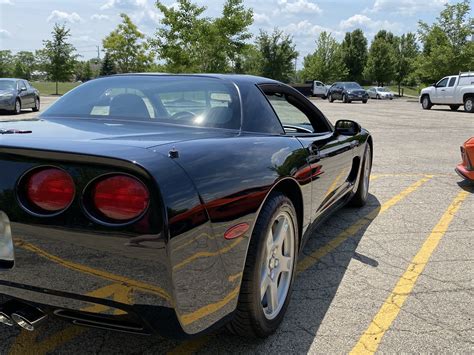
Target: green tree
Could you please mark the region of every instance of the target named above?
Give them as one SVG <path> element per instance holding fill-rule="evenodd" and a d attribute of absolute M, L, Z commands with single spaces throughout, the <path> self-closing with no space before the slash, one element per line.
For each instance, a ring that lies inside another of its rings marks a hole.
<path fill-rule="evenodd" d="M 156 6 L 162 13 L 164 17 L 161 21 L 162 27 L 158 28 L 154 37 L 150 42 L 157 52 L 160 59 L 165 60 L 167 71 L 172 72 L 195 72 L 200 71 L 201 61 L 201 45 L 206 28 L 207 19 L 201 17 L 206 8 L 195 4 L 188 0 L 178 0 L 176 7 L 168 7 L 159 1 L 156 2 Z"/>
<path fill-rule="evenodd" d="M 253 22 L 253 10 L 244 8 L 242 0 L 227 0 L 224 4 L 221 17 L 215 19 L 211 24 L 211 28 L 214 28 L 215 34 L 212 41 L 219 44 L 216 49 L 217 53 L 221 52 L 225 53 L 225 57 L 224 70 L 227 70 L 226 66 L 231 68 L 231 70 L 236 71 L 239 56 L 244 52 L 247 46 L 246 41 L 253 37 L 249 31 L 249 27 Z M 210 71 L 223 71 L 219 68 L 210 68 Z M 212 58 L 216 51 L 209 56 Z M 204 43 L 209 43 L 209 41 L 204 40 Z"/>
<path fill-rule="evenodd" d="M 9 77 L 13 76 L 13 73 L 14 69 L 12 64 L 13 62 L 13 56 L 10 50 L 0 50 L 0 77 Z"/>
<path fill-rule="evenodd" d="M 418 31 L 419 37 L 423 45 L 423 49 L 418 62 L 418 75 L 422 82 L 430 82 L 435 81 L 446 75 L 454 74 L 460 71 L 472 70 L 474 67 L 474 42 L 470 39 L 474 34 L 474 20 L 470 15 L 471 8 L 469 0 L 466 0 L 452 5 L 446 4 L 436 21 L 431 26 L 424 22 L 420 21 Z"/>
<path fill-rule="evenodd" d="M 116 74 L 115 65 L 112 60 L 109 53 L 106 52 L 103 60 L 102 61 L 100 69 L 100 75 L 103 76 L 107 76 L 109 75 Z"/>
<path fill-rule="evenodd" d="M 415 70 L 416 62 L 419 52 L 419 48 L 416 39 L 416 35 L 413 33 L 402 34 L 401 38 L 396 36 L 394 50 L 395 48 L 395 79 L 398 85 L 399 95 L 400 93 L 400 88 L 403 83 L 407 84 L 406 81 L 409 76 L 412 75 Z"/>
<path fill-rule="evenodd" d="M 382 30 L 375 35 L 375 37 L 371 44 L 366 67 L 364 71 L 364 76 L 369 80 L 377 83 L 377 85 L 381 86 L 393 80 L 395 76 L 395 38 L 392 33 Z"/>
<path fill-rule="evenodd" d="M 253 12 L 243 6 L 243 0 L 227 0 L 224 4 L 221 17 L 213 19 L 204 16 L 207 7 L 197 5 L 190 0 L 178 0 L 176 7 L 167 7 L 159 1 L 155 4 L 163 14 L 162 26 L 157 30 L 154 38 L 150 40 L 151 45 L 155 48 L 160 58 L 164 60 L 167 71 L 172 72 L 217 72 L 240 71 L 241 57 L 248 46 L 246 42 L 251 36 L 249 28 L 253 21 Z"/>
<path fill-rule="evenodd" d="M 137 26 L 133 23 L 128 15 L 121 13 L 122 23 L 103 40 L 103 47 L 110 60 L 114 62 L 116 70 L 120 73 L 139 72 L 145 71 L 149 65 L 153 62 L 153 55 L 149 53 L 147 44 L 144 40 L 146 36 L 138 30 Z"/>
<path fill-rule="evenodd" d="M 334 39 L 330 33 L 326 32 L 322 32 L 316 41 L 316 47 L 315 51 L 304 58 L 303 65 L 303 69 L 301 75 L 304 80 L 319 80 L 325 82 L 332 82 L 346 79 L 349 72 L 344 61 L 343 56 L 342 46 Z"/>
<path fill-rule="evenodd" d="M 96 75 L 92 69 L 91 65 L 91 61 L 77 61 L 76 64 L 75 72 L 76 80 L 84 82 L 88 81 L 96 77 Z"/>
<path fill-rule="evenodd" d="M 15 65 L 14 76 L 20 78 L 28 80 L 32 79 L 31 78 L 31 74 L 34 70 L 36 65 L 34 53 L 27 51 L 20 51 L 15 55 L 14 59 Z"/>
<path fill-rule="evenodd" d="M 348 79 L 359 82 L 363 80 L 363 72 L 367 62 L 368 52 L 368 43 L 361 29 L 357 29 L 352 32 L 347 32 L 341 46 L 343 61 L 348 70 Z"/>
<path fill-rule="evenodd" d="M 260 54 L 260 62 L 259 69 L 260 75 L 277 80 L 285 82 L 289 81 L 291 77 L 295 75 L 295 67 L 294 63 L 298 56 L 292 37 L 280 30 L 276 29 L 270 34 L 260 29 L 260 33 L 256 40 L 256 46 Z"/>
<path fill-rule="evenodd" d="M 262 54 L 259 50 L 256 45 L 252 44 L 247 46 L 236 60 L 236 68 L 235 73 L 243 73 L 253 75 L 262 75 Z"/>
<path fill-rule="evenodd" d="M 69 81 L 74 71 L 76 55 L 74 46 L 68 42 L 70 35 L 70 30 L 64 25 L 55 24 L 52 33 L 52 39 L 43 41 L 44 45 L 44 49 L 42 50 L 41 55 L 44 56 L 44 66 L 50 80 L 56 82 L 56 96 L 58 93 L 58 81 Z"/>

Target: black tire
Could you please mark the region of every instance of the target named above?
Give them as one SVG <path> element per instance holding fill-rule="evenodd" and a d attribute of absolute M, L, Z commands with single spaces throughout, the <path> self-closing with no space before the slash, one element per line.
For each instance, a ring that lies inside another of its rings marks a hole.
<path fill-rule="evenodd" d="M 367 104 L 368 100 L 367 99 L 365 100 L 362 101 L 363 104 Z"/>
<path fill-rule="evenodd" d="M 298 229 L 297 216 L 293 205 L 290 199 L 281 193 L 273 193 L 265 203 L 259 215 L 255 226 L 252 235 L 246 261 L 237 308 L 234 317 L 227 326 L 228 330 L 237 335 L 245 337 L 262 338 L 267 337 L 276 331 L 283 319 L 290 300 L 292 288 L 294 280 L 298 254 Z M 290 215 L 294 230 L 294 255 L 292 269 L 290 273 L 289 287 L 284 302 L 275 318 L 269 320 L 264 312 L 260 288 L 261 270 L 262 265 L 267 256 L 266 251 L 266 244 L 268 232 L 275 220 L 282 212 Z"/>
<path fill-rule="evenodd" d="M 350 206 L 357 207 L 362 207 L 366 204 L 368 197 L 369 186 L 370 180 L 370 174 L 372 166 L 372 158 L 371 147 L 367 142 L 365 153 L 364 151 L 364 157 L 363 164 L 361 168 L 360 176 L 356 191 L 349 203 Z"/>
<path fill-rule="evenodd" d="M 472 96 L 468 97 L 466 97 L 464 101 L 464 110 L 467 112 L 474 113 L 474 97 Z"/>
<path fill-rule="evenodd" d="M 343 103 L 350 103 L 352 102 L 348 99 L 346 94 L 343 94 L 342 99 Z"/>
<path fill-rule="evenodd" d="M 328 98 L 329 102 L 332 103 L 334 102 L 334 99 L 331 93 L 330 95 L 329 93 Z"/>
<path fill-rule="evenodd" d="M 327 96 L 325 95 L 321 97 L 323 98 L 321 99 L 326 100 L 327 98 Z"/>
<path fill-rule="evenodd" d="M 40 101 L 39 97 L 36 97 L 35 100 L 35 105 L 32 109 L 33 112 L 37 112 L 40 111 Z"/>
<path fill-rule="evenodd" d="M 433 104 L 432 104 L 430 99 L 428 95 L 424 95 L 421 100 L 422 106 L 422 108 L 426 110 L 430 110 L 432 108 Z"/>
<path fill-rule="evenodd" d="M 11 112 L 15 115 L 19 115 L 21 112 L 21 107 L 22 107 L 20 99 L 16 99 L 15 103 L 15 107 L 13 111 Z"/>

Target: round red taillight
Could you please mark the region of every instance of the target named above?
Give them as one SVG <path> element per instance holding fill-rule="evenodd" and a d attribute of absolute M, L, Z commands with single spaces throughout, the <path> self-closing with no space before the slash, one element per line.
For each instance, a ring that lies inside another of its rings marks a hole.
<path fill-rule="evenodd" d="M 148 206 L 149 202 L 149 193 L 147 188 L 138 180 L 129 176 L 123 175 L 117 175 L 101 180 L 94 185 L 92 189 L 92 199 L 95 209 L 104 216 L 114 221 L 123 222 L 130 221 L 137 218 L 144 213 Z"/>
<path fill-rule="evenodd" d="M 59 212 L 66 209 L 73 201 L 75 193 L 75 185 L 70 175 L 61 169 L 53 168 L 44 168 L 33 171 L 28 174 L 27 179 L 24 185 L 26 198 L 30 205 L 41 212 L 45 212 L 46 214 Z"/>

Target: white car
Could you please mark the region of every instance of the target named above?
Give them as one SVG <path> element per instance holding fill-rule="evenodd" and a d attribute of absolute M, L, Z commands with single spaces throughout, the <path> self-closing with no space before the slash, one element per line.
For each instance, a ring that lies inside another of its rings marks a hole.
<path fill-rule="evenodd" d="M 464 110 L 467 112 L 474 113 L 474 72 L 466 72 L 458 75 L 445 77 L 431 86 L 426 88 L 421 91 L 420 99 L 423 109 L 429 110 L 434 105 L 448 105 L 452 111 L 458 110 L 460 106 L 464 105 Z"/>
<path fill-rule="evenodd" d="M 384 87 L 373 87 L 367 90 L 370 99 L 388 99 L 393 100 L 394 96 L 394 94 L 390 91 Z"/>

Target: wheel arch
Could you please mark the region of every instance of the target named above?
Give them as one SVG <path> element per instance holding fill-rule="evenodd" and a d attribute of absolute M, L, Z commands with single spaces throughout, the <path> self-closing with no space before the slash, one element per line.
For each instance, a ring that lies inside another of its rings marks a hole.
<path fill-rule="evenodd" d="M 286 177 L 276 182 L 272 187 L 267 193 L 260 206 L 256 214 L 254 225 L 252 227 L 252 235 L 255 224 L 259 217 L 262 209 L 265 204 L 268 200 L 272 193 L 277 192 L 281 193 L 289 198 L 293 204 L 297 216 L 298 230 L 298 242 L 301 243 L 303 232 L 302 234 L 304 215 L 303 195 L 300 187 L 297 181 L 290 177 Z"/>
<path fill-rule="evenodd" d="M 463 103 L 465 102 L 467 98 L 471 97 L 474 98 L 474 93 L 468 92 L 469 93 L 465 93 L 463 96 Z"/>

